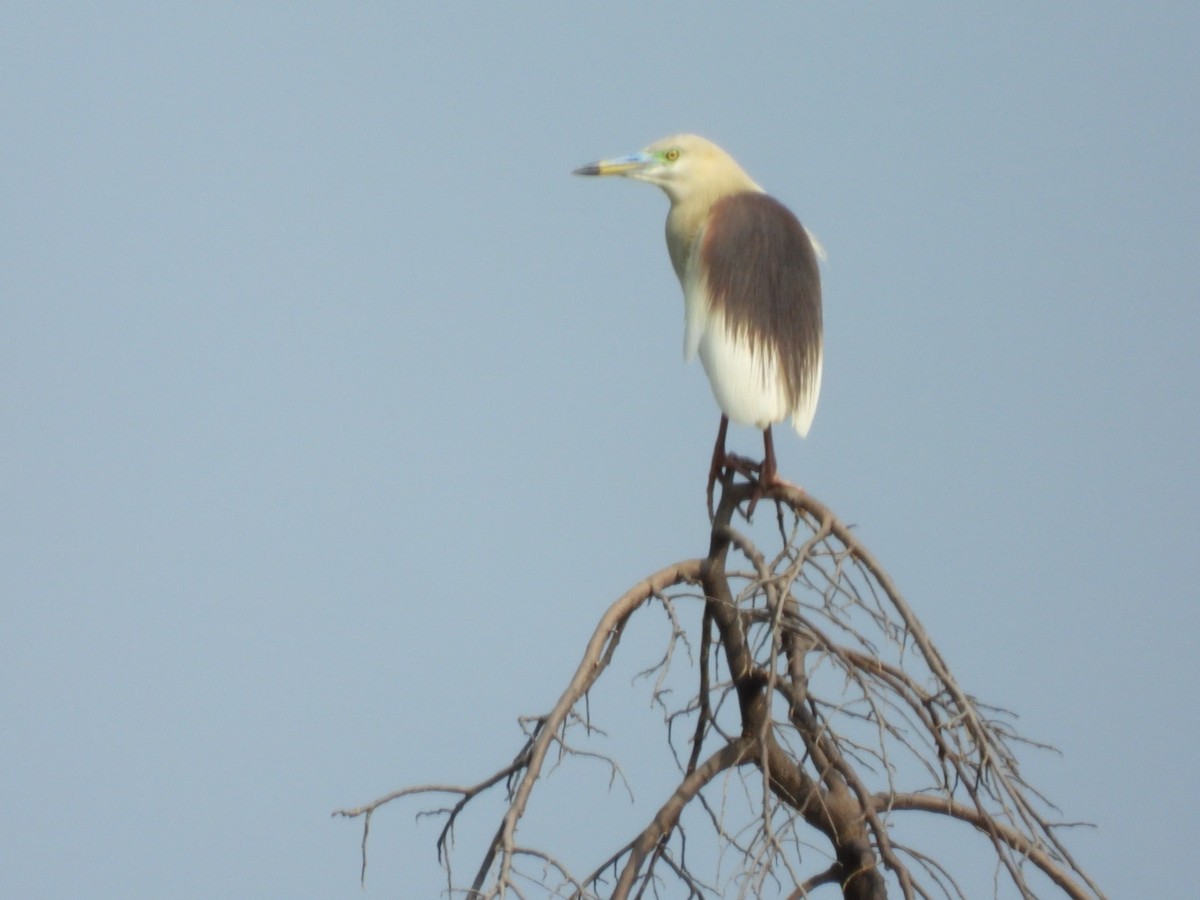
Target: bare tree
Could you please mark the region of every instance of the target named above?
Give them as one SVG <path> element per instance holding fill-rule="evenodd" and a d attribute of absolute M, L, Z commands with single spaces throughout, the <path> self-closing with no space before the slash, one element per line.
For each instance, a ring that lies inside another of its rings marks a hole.
<path fill-rule="evenodd" d="M 580 898 L 778 896 L 798 900 L 835 884 L 846 900 L 885 898 L 890 881 L 905 898 L 965 897 L 948 858 L 899 842 L 899 821 L 916 812 L 941 816 L 983 834 L 995 857 L 997 894 L 1006 882 L 1024 897 L 1036 897 L 1028 875 L 1034 870 L 1072 899 L 1104 896 L 1063 845 L 1051 806 L 1020 774 L 1014 747 L 1033 743 L 1016 733 L 1006 712 L 985 706 L 961 690 L 923 626 L 884 569 L 850 529 L 808 493 L 783 484 L 766 492 L 774 507 L 778 547 L 766 552 L 733 525 L 735 512 L 752 498 L 753 485 L 727 475 L 713 522 L 708 556 L 674 563 L 645 578 L 616 600 L 602 616 L 568 685 L 551 712 L 523 722 L 527 739 L 513 760 L 476 785 L 423 785 L 403 789 L 334 815 L 363 818 L 362 873 L 365 878 L 370 820 L 379 808 L 407 796 L 439 794 L 452 797 L 437 844 L 450 892 L 473 898 L 544 896 Z M 649 604 L 661 604 L 671 626 L 662 658 L 642 673 L 655 679 L 654 696 L 662 707 L 680 777 L 642 829 L 589 872 L 573 872 L 549 851 L 520 843 L 517 830 L 551 755 L 582 754 L 571 735 L 591 729 L 585 698 L 609 668 L 633 614 Z M 455 885 L 451 841 L 454 823 L 475 798 L 503 784 L 508 804 L 468 888 Z M 716 879 L 689 860 L 685 846 L 702 829 L 734 865 Z M 692 655 L 690 700 L 679 704 L 663 685 L 682 643 Z M 697 653 L 676 611 L 691 602 L 702 608 Z M 731 780 L 739 786 L 744 816 L 728 800 Z"/>

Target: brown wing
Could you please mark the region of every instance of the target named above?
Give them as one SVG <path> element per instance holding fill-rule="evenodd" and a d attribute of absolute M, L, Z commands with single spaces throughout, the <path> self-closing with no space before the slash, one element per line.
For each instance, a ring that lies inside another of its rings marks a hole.
<path fill-rule="evenodd" d="M 820 276 L 816 253 L 811 239 L 795 215 L 778 201 L 762 192 L 746 192 L 726 196 L 713 205 L 702 238 L 700 264 L 711 311 L 722 315 L 732 334 L 748 340 L 752 348 L 771 348 L 779 362 L 779 373 L 794 409 L 803 406 L 815 408 L 820 379 L 822 351 L 822 322 Z"/>

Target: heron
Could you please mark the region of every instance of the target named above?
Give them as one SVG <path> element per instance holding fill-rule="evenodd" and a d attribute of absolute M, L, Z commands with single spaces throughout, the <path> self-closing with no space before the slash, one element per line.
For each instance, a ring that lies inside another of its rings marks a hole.
<path fill-rule="evenodd" d="M 824 255 L 819 243 L 788 208 L 765 192 L 724 149 L 697 135 L 681 134 L 657 141 L 638 152 L 581 166 L 572 173 L 585 176 L 621 176 L 659 186 L 671 201 L 665 227 L 668 253 L 684 294 L 684 359 L 689 361 L 698 355 L 722 413 L 707 483 L 710 511 L 714 484 L 721 470 L 731 468 L 758 481 L 749 509 L 768 488 L 783 481 L 779 478 L 771 426 L 790 417 L 797 433 L 806 438 L 815 414 L 821 384 L 823 357 L 821 293 L 818 258 Z M 729 421 L 763 430 L 764 456 L 760 465 L 725 452 Z"/>

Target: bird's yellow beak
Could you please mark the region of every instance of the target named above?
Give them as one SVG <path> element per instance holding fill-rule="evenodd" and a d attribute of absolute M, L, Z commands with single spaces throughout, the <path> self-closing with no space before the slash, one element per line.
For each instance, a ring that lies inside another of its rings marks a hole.
<path fill-rule="evenodd" d="M 571 174 L 587 176 L 633 175 L 643 170 L 655 160 L 652 156 L 643 152 L 639 152 L 622 157 L 598 161 L 575 169 Z"/>

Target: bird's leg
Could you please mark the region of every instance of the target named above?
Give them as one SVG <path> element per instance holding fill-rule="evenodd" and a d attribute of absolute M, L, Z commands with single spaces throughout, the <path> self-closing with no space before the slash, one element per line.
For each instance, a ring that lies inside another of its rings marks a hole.
<path fill-rule="evenodd" d="M 756 478 L 761 468 L 760 464 L 746 457 L 727 452 L 725 448 L 725 440 L 728 423 L 728 417 L 723 414 L 716 444 L 714 450 L 713 463 L 710 472 L 710 488 L 712 482 L 722 469 L 730 469 L 752 480 Z"/>
<path fill-rule="evenodd" d="M 764 456 L 754 490 L 749 500 L 746 515 L 748 519 L 752 516 L 758 500 L 765 495 L 766 491 L 779 481 L 771 428 L 769 424 L 764 430 Z"/>
<path fill-rule="evenodd" d="M 707 485 L 706 494 L 710 518 L 713 518 L 713 496 L 715 483 L 725 471 L 730 470 L 744 476 L 757 484 L 761 477 L 762 465 L 747 458 L 727 452 L 725 447 L 728 425 L 728 417 L 722 414 L 713 453 Z M 770 449 L 768 455 L 774 473 L 774 458 L 773 449 Z M 754 496 L 761 496 L 763 489 L 756 487 Z M 749 510 L 753 512 L 753 499 Z M 767 442 L 771 440 L 768 431 Z"/>
<path fill-rule="evenodd" d="M 772 427 L 768 425 L 764 432 L 764 458 L 759 478 L 760 483 L 764 489 L 768 488 L 776 482 L 778 477 L 776 461 L 773 443 Z"/>

